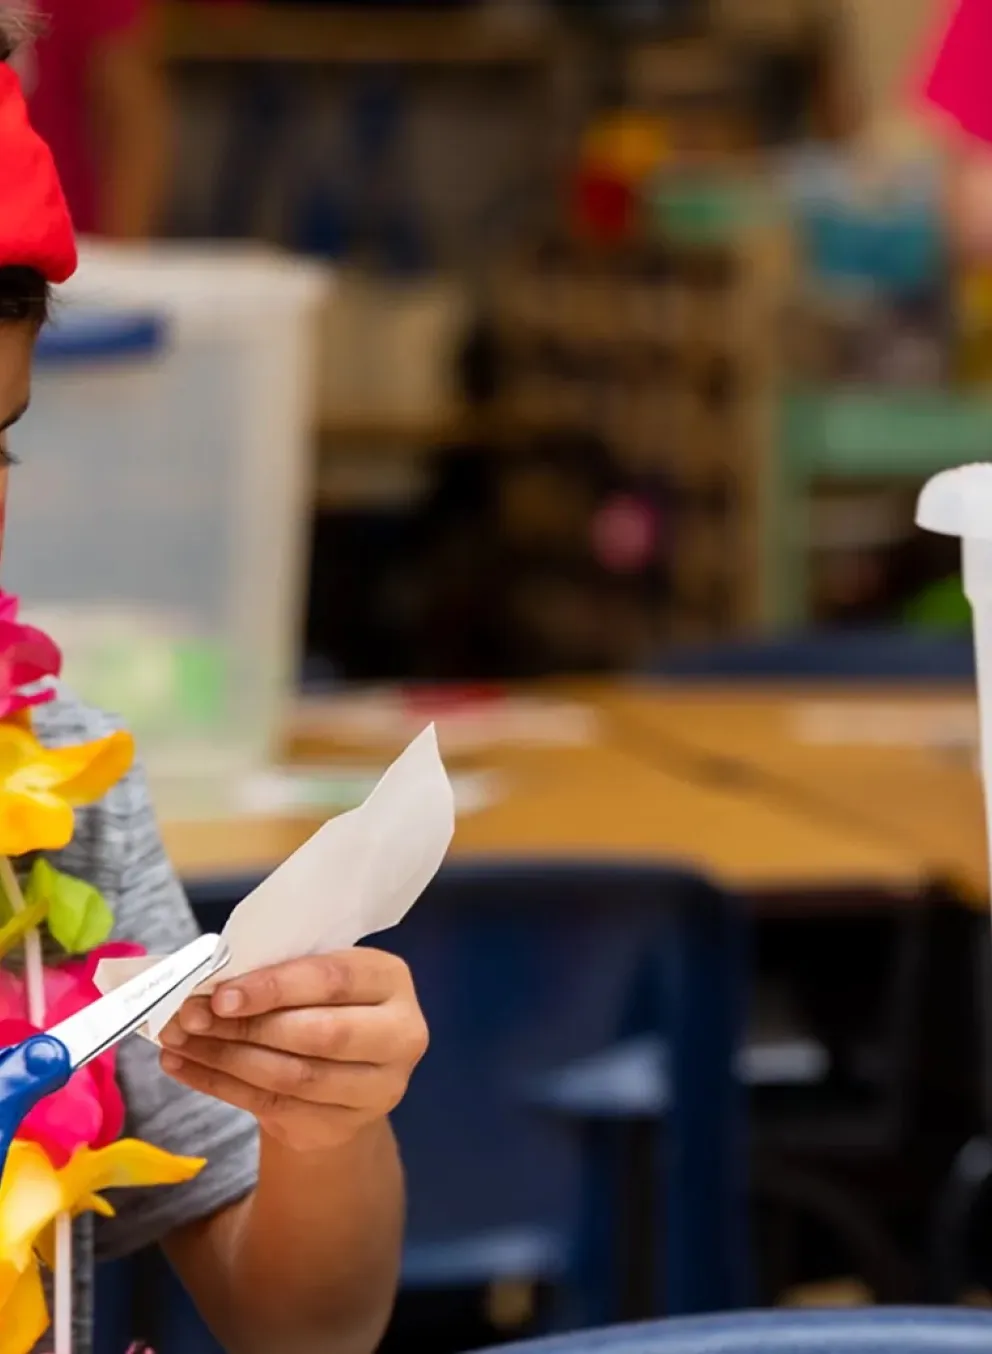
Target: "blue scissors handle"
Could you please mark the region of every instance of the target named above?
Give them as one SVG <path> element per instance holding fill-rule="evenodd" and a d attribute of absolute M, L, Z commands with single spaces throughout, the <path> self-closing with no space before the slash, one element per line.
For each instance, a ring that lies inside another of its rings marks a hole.
<path fill-rule="evenodd" d="M 1 1180 L 11 1144 L 22 1122 L 40 1100 L 63 1087 L 74 1071 L 69 1050 L 57 1039 L 47 1034 L 39 1034 L 13 1047 L 0 1050 L 0 1176 Z"/>

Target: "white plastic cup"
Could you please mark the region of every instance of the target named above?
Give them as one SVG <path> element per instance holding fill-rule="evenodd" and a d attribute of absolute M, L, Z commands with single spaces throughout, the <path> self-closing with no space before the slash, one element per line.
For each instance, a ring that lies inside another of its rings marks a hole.
<path fill-rule="evenodd" d="M 992 855 L 992 800 L 988 791 L 992 783 L 992 463 L 977 463 L 938 473 L 925 485 L 918 502 L 916 519 L 919 526 L 936 533 L 961 537 L 963 588 L 972 610 L 979 712 L 981 771 L 985 795 L 987 838 Z"/>

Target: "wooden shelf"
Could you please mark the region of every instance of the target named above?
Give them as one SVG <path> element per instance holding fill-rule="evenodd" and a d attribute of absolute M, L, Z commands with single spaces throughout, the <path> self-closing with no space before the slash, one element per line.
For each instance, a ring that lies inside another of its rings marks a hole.
<path fill-rule="evenodd" d="M 395 446 L 408 448 L 412 451 L 421 451 L 434 445 L 479 435 L 486 424 L 483 420 L 473 421 L 467 416 L 463 419 L 456 416 L 449 419 L 419 420 L 356 415 L 349 417 L 325 417 L 318 425 L 319 435 L 323 441 L 339 447 L 350 444 L 364 448 L 391 450 Z"/>
<path fill-rule="evenodd" d="M 407 418 L 353 416 L 349 417 L 325 417 L 317 422 L 317 435 L 326 446 L 342 448 L 350 444 L 357 448 L 391 453 L 402 448 L 414 456 L 438 447 L 461 442 L 501 442 L 531 435 L 559 431 L 571 425 L 560 418 L 537 419 L 466 411 L 435 419 L 416 420 Z"/>
<path fill-rule="evenodd" d="M 260 62 L 323 64 L 418 64 L 459 66 L 535 64 L 546 60 L 555 48 L 555 29 L 549 25 L 510 22 L 476 11 L 429 10 L 412 13 L 406 10 L 330 8 L 308 5 L 223 4 L 190 0 L 167 0 L 164 9 L 166 54 L 176 64 Z"/>

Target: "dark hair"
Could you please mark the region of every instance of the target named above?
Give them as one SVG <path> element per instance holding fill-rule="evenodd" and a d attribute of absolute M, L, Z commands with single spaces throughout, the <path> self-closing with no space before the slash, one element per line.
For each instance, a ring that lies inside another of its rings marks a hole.
<path fill-rule="evenodd" d="M 0 321 L 32 321 L 42 323 L 48 318 L 50 288 L 44 276 L 34 268 L 10 265 L 0 267 Z"/>
<path fill-rule="evenodd" d="M 48 317 L 49 287 L 41 273 L 29 266 L 0 266 L 0 322 L 32 320 L 41 323 Z M 30 20 L 17 9 L 4 8 L 0 15 L 0 64 L 7 62 L 23 39 L 31 30 Z"/>

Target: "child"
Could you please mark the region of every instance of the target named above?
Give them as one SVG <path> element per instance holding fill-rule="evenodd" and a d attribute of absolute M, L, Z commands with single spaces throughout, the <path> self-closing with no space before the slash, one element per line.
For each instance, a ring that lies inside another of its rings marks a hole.
<path fill-rule="evenodd" d="M 120 1049 L 119 1068 L 131 1133 L 175 1153 L 208 1157 L 208 1167 L 190 1184 L 154 1194 L 126 1191 L 114 1218 L 80 1222 L 76 1250 L 79 1289 L 90 1289 L 94 1249 L 117 1255 L 160 1240 L 219 1337 L 231 1352 L 372 1354 L 386 1325 L 397 1279 L 403 1215 L 401 1171 L 388 1119 L 426 1045 L 426 1032 L 408 970 L 395 957 L 363 948 L 286 964 L 230 982 L 208 999 L 190 1001 L 164 1035 L 165 1053 L 138 1039 Z M 21 88 L 0 42 L 0 473 L 0 522 L 6 502 L 9 469 L 4 435 L 28 407 L 32 350 L 46 311 L 49 284 L 66 280 L 77 263 L 72 228 L 51 155 L 29 125 Z M 162 850 L 144 780 L 132 771 L 96 807 L 78 812 L 74 841 L 58 858 L 62 867 L 96 885 L 115 909 L 115 938 L 139 943 L 152 953 L 170 952 L 195 934 L 193 919 Z M 64 695 L 36 712 L 34 728 L 41 741 L 58 746 L 100 737 L 111 722 Z M 82 1320 L 73 1354 L 89 1354 L 86 1292 L 74 1306 Z"/>

